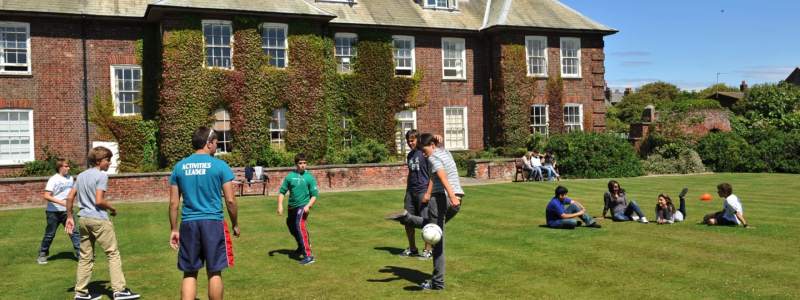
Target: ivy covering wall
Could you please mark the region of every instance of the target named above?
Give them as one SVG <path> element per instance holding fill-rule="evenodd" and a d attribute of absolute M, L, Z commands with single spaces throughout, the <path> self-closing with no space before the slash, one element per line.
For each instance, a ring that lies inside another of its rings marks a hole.
<path fill-rule="evenodd" d="M 498 130 L 499 135 L 496 142 L 500 145 L 513 148 L 521 148 L 525 146 L 530 134 L 529 125 L 530 106 L 533 104 L 535 79 L 527 76 L 526 50 L 523 45 L 515 44 L 505 44 L 500 46 L 501 56 L 499 73 L 495 82 L 492 94 L 493 102 L 496 107 Z"/>

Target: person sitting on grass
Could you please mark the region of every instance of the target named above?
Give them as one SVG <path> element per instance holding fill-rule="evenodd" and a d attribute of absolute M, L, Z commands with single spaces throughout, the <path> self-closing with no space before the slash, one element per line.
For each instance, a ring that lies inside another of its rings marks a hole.
<path fill-rule="evenodd" d="M 546 214 L 547 226 L 551 228 L 562 229 L 573 229 L 582 223 L 574 218 L 581 218 L 586 227 L 595 228 L 601 228 L 601 225 L 596 222 L 586 211 L 584 206 L 580 203 L 567 197 L 568 189 L 563 186 L 558 186 L 555 190 L 555 196 L 551 199 L 546 208 Z"/>
<path fill-rule="evenodd" d="M 717 186 L 718 195 L 724 199 L 723 210 L 704 216 L 703 223 L 709 225 L 713 225 L 736 226 L 741 224 L 744 228 L 748 228 L 748 223 L 744 218 L 742 205 L 738 197 L 732 193 L 732 186 L 728 183 L 722 183 Z"/>
<path fill-rule="evenodd" d="M 685 196 L 688 190 L 687 188 L 684 188 L 679 196 L 680 202 L 677 211 L 670 197 L 666 194 L 661 194 L 658 196 L 657 203 L 655 210 L 657 224 L 671 224 L 675 222 L 680 222 L 684 221 L 686 217 Z"/>
<path fill-rule="evenodd" d="M 618 222 L 637 220 L 641 223 L 648 223 L 647 219 L 636 202 L 634 201 L 628 201 L 626 195 L 625 190 L 621 188 L 618 182 L 614 180 L 608 181 L 608 190 L 604 195 L 604 200 L 603 217 L 605 218 L 608 211 L 611 210 L 612 214 L 611 216 L 613 221 Z M 635 212 L 636 216 L 633 215 Z"/>

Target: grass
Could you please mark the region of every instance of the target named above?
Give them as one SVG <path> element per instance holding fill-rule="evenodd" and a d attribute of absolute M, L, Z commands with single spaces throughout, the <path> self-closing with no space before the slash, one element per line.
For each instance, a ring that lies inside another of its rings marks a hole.
<path fill-rule="evenodd" d="M 717 174 L 711 175 L 633 178 L 620 180 L 621 184 L 651 217 L 657 193 L 665 192 L 675 196 L 683 186 L 689 186 L 688 221 L 672 225 L 603 222 L 603 229 L 552 230 L 541 227 L 544 208 L 556 184 L 547 183 L 514 183 L 467 187 L 462 212 L 447 226 L 447 289 L 442 292 L 418 292 L 413 287 L 431 274 L 432 262 L 401 258 L 396 255 L 407 245 L 400 225 L 381 219 L 384 214 L 400 209 L 403 192 L 398 190 L 323 194 L 309 219 L 310 234 L 318 263 L 302 267 L 284 253 L 295 247 L 282 217 L 276 216 L 274 197 L 240 198 L 241 238 L 235 240 L 236 266 L 224 272 L 226 296 L 230 299 L 279 299 L 482 298 L 626 298 L 631 297 L 676 299 L 699 298 L 799 298 L 800 234 L 800 205 L 796 196 L 800 190 L 800 176 L 777 174 Z M 0 290 L 4 299 L 67 299 L 72 297 L 76 263 L 67 257 L 71 248 L 66 235 L 58 234 L 51 250 L 51 263 L 41 266 L 34 262 L 44 225 L 44 211 L 37 209 L 0 211 Z M 176 254 L 168 246 L 167 203 L 118 204 L 120 214 L 114 219 L 128 285 L 148 299 L 178 299 L 181 274 L 176 268 Z M 719 182 L 730 182 L 743 203 L 746 217 L 754 229 L 697 226 L 702 214 L 721 209 L 720 199 L 707 203 L 696 200 L 702 192 L 713 193 Z M 592 215 L 600 215 L 606 180 L 573 180 L 561 182 L 571 190 L 570 196 L 583 201 Z M 105 256 L 99 252 L 92 287 L 103 289 L 109 285 Z M 200 277 L 199 298 L 205 298 L 205 275 Z"/>

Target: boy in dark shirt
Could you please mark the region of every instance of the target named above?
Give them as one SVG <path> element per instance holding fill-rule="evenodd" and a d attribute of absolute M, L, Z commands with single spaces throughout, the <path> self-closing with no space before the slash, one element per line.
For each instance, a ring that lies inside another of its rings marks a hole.
<path fill-rule="evenodd" d="M 428 161 L 421 150 L 417 149 L 417 144 L 418 132 L 412 129 L 407 132 L 405 136 L 407 144 L 411 150 L 408 154 L 406 160 L 408 169 L 407 186 L 404 203 L 405 210 L 410 214 L 417 216 L 421 216 L 426 204 L 422 204 L 422 199 L 427 190 L 430 178 Z M 412 256 L 419 255 L 421 259 L 430 259 L 432 254 L 430 245 L 426 242 L 423 252 L 420 254 L 416 246 L 415 233 L 415 227 L 411 224 L 406 224 L 405 229 L 408 240 L 409 247 L 402 252 L 401 256 Z"/>

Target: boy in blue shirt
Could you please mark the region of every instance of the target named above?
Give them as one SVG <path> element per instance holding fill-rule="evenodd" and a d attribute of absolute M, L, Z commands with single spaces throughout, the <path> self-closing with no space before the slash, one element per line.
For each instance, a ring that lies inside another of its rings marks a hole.
<path fill-rule="evenodd" d="M 407 156 L 407 163 L 408 171 L 406 192 L 404 202 L 404 208 L 410 214 L 417 216 L 421 216 L 425 213 L 424 209 L 427 204 L 422 201 L 429 185 L 430 177 L 430 165 L 422 150 L 417 148 L 418 132 L 412 129 L 407 132 L 405 136 L 407 144 L 411 150 Z M 420 254 L 416 246 L 415 227 L 413 224 L 405 224 L 405 229 L 409 245 L 400 255 L 406 257 L 419 255 L 420 259 L 430 259 L 432 256 L 432 246 L 426 242 L 423 252 Z"/>
<path fill-rule="evenodd" d="M 285 194 L 289 191 L 288 212 L 286 222 L 288 229 L 295 239 L 297 243 L 296 254 L 303 257 L 299 263 L 302 265 L 308 265 L 315 262 L 311 249 L 310 241 L 306 224 L 310 209 L 314 205 L 319 194 L 316 180 L 310 172 L 306 171 L 307 162 L 304 154 L 300 153 L 295 156 L 296 169 L 292 171 L 285 177 L 279 190 L 277 211 L 278 215 L 283 215 L 283 202 Z"/>
<path fill-rule="evenodd" d="M 584 223 L 586 227 L 595 228 L 601 228 L 601 225 L 596 222 L 586 211 L 582 204 L 567 197 L 568 191 L 566 187 L 558 186 L 555 190 L 555 195 L 548 204 L 546 208 L 546 214 L 547 226 L 551 228 L 564 229 L 573 229 L 581 224 L 574 218 L 580 218 Z"/>
<path fill-rule="evenodd" d="M 212 156 L 216 151 L 218 137 L 212 129 L 200 126 L 192 136 L 192 145 L 196 152 L 176 164 L 170 178 L 170 201 L 169 214 L 171 230 L 170 244 L 173 249 L 179 250 L 177 267 L 184 272 L 181 290 L 181 299 L 196 299 L 197 272 L 205 265 L 208 279 L 208 291 L 209 299 L 223 299 L 223 283 L 220 271 L 234 264 L 232 244 L 229 231 L 222 212 L 222 190 L 234 235 L 239 238 L 238 213 L 233 184 L 234 175 L 228 164 Z M 178 207 L 183 197 L 180 228 L 178 231 L 177 223 Z"/>

